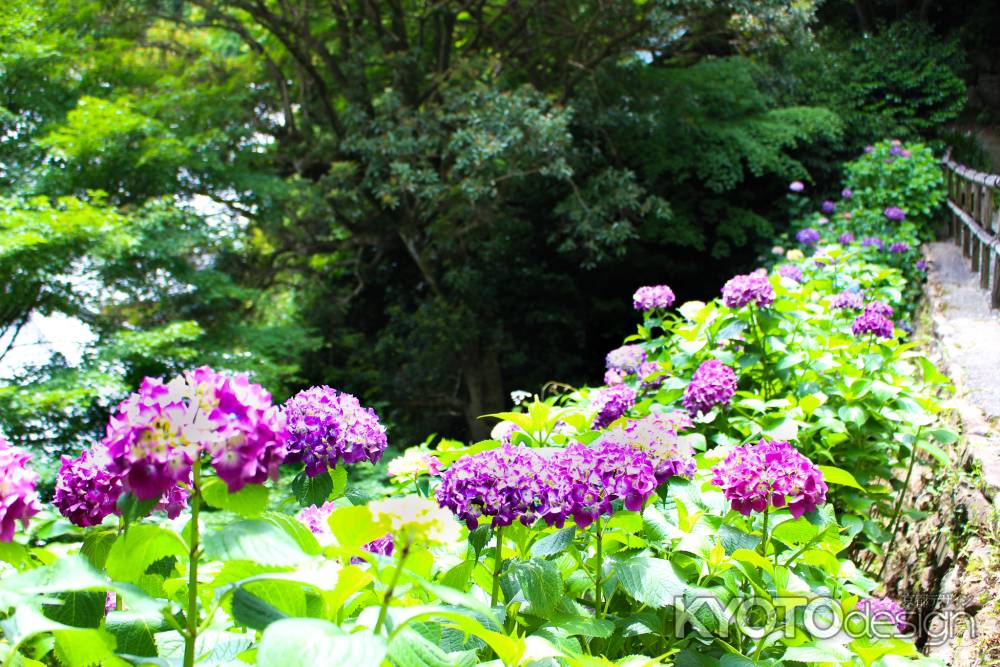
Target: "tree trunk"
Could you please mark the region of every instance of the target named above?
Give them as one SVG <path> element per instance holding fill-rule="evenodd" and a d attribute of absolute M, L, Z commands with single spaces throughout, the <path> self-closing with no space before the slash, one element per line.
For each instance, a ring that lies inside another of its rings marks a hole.
<path fill-rule="evenodd" d="M 465 414 L 470 437 L 474 441 L 487 439 L 493 425 L 487 420 L 478 419 L 483 415 L 505 410 L 502 376 L 497 349 L 492 345 L 474 347 L 463 358 L 463 383 L 466 391 L 465 404 Z"/>

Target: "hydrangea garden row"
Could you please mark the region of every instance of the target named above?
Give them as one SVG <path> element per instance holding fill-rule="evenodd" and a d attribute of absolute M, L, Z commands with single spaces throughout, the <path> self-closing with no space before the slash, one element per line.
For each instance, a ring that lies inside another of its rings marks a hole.
<path fill-rule="evenodd" d="M 842 197 L 811 212 L 805 183 L 791 183 L 790 202 L 801 214 L 790 248 L 774 247 L 776 265 L 730 279 L 713 302 L 683 301 L 666 285 L 640 287 L 632 298 L 643 324 L 605 359 L 605 385 L 542 399 L 518 393 L 516 411 L 500 414 L 491 439 L 468 445 L 445 440 L 413 447 L 389 461 L 387 490 L 372 499 L 348 484 L 347 467 L 380 461 L 388 440 L 376 414 L 349 395 L 323 386 L 305 390 L 281 406 L 248 378 L 197 368 L 167 382 L 150 378 L 111 415 L 104 441 L 74 458 L 64 458 L 51 508 L 39 502 L 28 454 L 0 441 L 1 624 L 3 665 L 348 665 L 352 667 L 477 665 L 765 665 L 832 663 L 863 666 L 921 662 L 905 607 L 878 594 L 878 564 L 892 544 L 917 454 L 948 461 L 943 450 L 956 436 L 940 424 L 934 395 L 944 380 L 907 338 L 923 268 L 916 251 L 942 197 L 932 157 L 925 147 L 883 141 L 847 167 Z"/>

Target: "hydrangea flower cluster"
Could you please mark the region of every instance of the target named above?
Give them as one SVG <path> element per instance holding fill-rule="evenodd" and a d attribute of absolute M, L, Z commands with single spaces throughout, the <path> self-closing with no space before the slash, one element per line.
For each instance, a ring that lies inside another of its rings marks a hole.
<path fill-rule="evenodd" d="M 740 308 L 752 302 L 761 307 L 771 306 L 775 299 L 775 293 L 765 269 L 759 269 L 749 274 L 736 276 L 727 281 L 722 290 L 723 304 L 730 308 Z"/>
<path fill-rule="evenodd" d="M 796 193 L 800 193 L 804 191 L 805 187 L 804 183 L 800 181 L 794 181 L 789 184 L 789 191 Z"/>
<path fill-rule="evenodd" d="M 630 421 L 627 426 L 613 429 L 601 439 L 605 442 L 613 442 L 631 447 L 646 454 L 652 465 L 657 483 L 661 484 L 674 476 L 694 479 L 696 468 L 691 449 L 678 435 L 678 423 L 671 414 L 653 413 L 637 421 Z"/>
<path fill-rule="evenodd" d="M 666 379 L 664 375 L 660 374 L 661 370 L 661 366 L 658 362 L 652 361 L 648 361 L 641 364 L 636 372 L 641 384 L 644 388 L 651 389 L 659 387 Z"/>
<path fill-rule="evenodd" d="M 897 207 L 889 207 L 884 210 L 883 214 L 886 218 L 891 221 L 898 222 L 905 220 L 906 216 L 905 212 L 901 208 Z"/>
<path fill-rule="evenodd" d="M 909 252 L 910 248 L 909 244 L 905 242 L 893 242 L 889 248 L 889 252 L 895 254 L 903 254 Z"/>
<path fill-rule="evenodd" d="M 477 527 L 480 516 L 492 517 L 492 526 L 508 526 L 516 520 L 527 526 L 531 526 L 543 511 L 540 481 L 547 461 L 534 450 L 523 446 L 508 445 L 461 458 L 443 473 L 441 483 L 435 492 L 438 502 L 465 522 L 470 529 Z"/>
<path fill-rule="evenodd" d="M 440 474 L 440 461 L 432 454 L 415 446 L 405 450 L 402 455 L 395 458 L 387 463 L 387 473 L 390 478 L 414 478 L 421 475 L 427 475 L 436 476 Z M 494 427 L 495 432 L 498 427 Z"/>
<path fill-rule="evenodd" d="M 860 337 L 872 334 L 879 338 L 891 339 L 894 335 L 894 325 L 891 320 L 880 314 L 866 309 L 866 311 L 856 318 L 852 324 L 852 333 L 856 336 Z"/>
<path fill-rule="evenodd" d="M 855 609 L 866 615 L 871 623 L 882 623 L 892 625 L 900 632 L 904 632 L 908 629 L 907 620 L 907 611 L 896 601 L 887 597 L 875 597 L 866 599 L 858 600 Z"/>
<path fill-rule="evenodd" d="M 339 460 L 348 465 L 365 460 L 374 463 L 381 459 L 387 445 L 386 432 L 373 409 L 363 407 L 355 396 L 324 386 L 318 386 L 300 392 L 286 402 L 283 410 L 288 426 L 288 462 L 304 461 L 307 475 L 317 476 L 336 466 Z"/>
<path fill-rule="evenodd" d="M 735 393 L 737 385 L 737 378 L 733 369 L 717 360 L 704 361 L 695 372 L 691 381 L 685 389 L 683 401 L 690 415 L 695 416 L 700 413 L 708 413 L 715 405 L 727 405 Z"/>
<path fill-rule="evenodd" d="M 804 275 L 802 271 L 798 266 L 791 264 L 785 264 L 778 267 L 777 272 L 780 276 L 784 277 L 799 283 L 803 282 L 804 278 Z"/>
<path fill-rule="evenodd" d="M 864 304 L 864 298 L 862 293 L 853 291 L 843 291 L 835 296 L 831 303 L 831 308 L 836 309 L 847 309 L 858 310 L 862 308 Z"/>
<path fill-rule="evenodd" d="M 9 542 L 13 539 L 16 522 L 20 521 L 22 528 L 27 528 L 29 519 L 41 510 L 36 489 L 38 476 L 28 465 L 32 455 L 12 445 L 0 435 L 0 542 Z"/>
<path fill-rule="evenodd" d="M 671 307 L 675 301 L 675 294 L 669 286 L 665 285 L 658 285 L 654 286 L 644 286 L 639 288 L 633 295 L 633 309 L 647 312 L 657 309 L 665 309 Z"/>
<path fill-rule="evenodd" d="M 852 190 L 848 188 L 844 188 L 841 193 L 841 197 L 844 199 L 850 199 L 854 196 Z"/>
<path fill-rule="evenodd" d="M 921 259 L 916 262 L 916 269 L 922 272 L 928 270 L 928 263 L 925 259 Z"/>
<path fill-rule="evenodd" d="M 590 397 L 591 406 L 597 411 L 592 425 L 593 429 L 602 429 L 623 415 L 636 404 L 637 392 L 626 384 L 620 384 L 615 386 L 595 390 Z"/>
<path fill-rule="evenodd" d="M 769 507 L 780 508 L 787 506 L 793 517 L 798 518 L 825 503 L 828 487 L 819 468 L 787 442 L 762 440 L 756 444 L 737 447 L 719 464 L 713 468 L 712 484 L 721 488 L 725 496 L 731 503 L 733 509 L 745 515 L 755 512 L 762 512 Z"/>
<path fill-rule="evenodd" d="M 796 233 L 796 240 L 801 244 L 810 246 L 818 243 L 820 239 L 820 235 L 818 231 L 812 228 L 804 228 Z"/>
<path fill-rule="evenodd" d="M 824 214 L 830 215 L 835 212 L 836 208 L 836 203 L 830 200 L 822 201 L 821 210 Z"/>
<path fill-rule="evenodd" d="M 869 303 L 865 306 L 865 313 L 875 313 L 889 319 L 893 318 L 894 313 L 893 309 L 888 303 L 876 300 Z"/>
<path fill-rule="evenodd" d="M 461 537 L 460 527 L 448 511 L 432 500 L 417 495 L 392 497 L 368 503 L 368 507 L 374 518 L 385 525 L 388 533 L 393 536 L 394 544 L 410 545 L 417 540 L 428 546 L 453 544 Z"/>
<path fill-rule="evenodd" d="M 604 384 L 610 387 L 623 384 L 627 376 L 627 374 L 622 371 L 615 369 L 607 370 L 603 376 Z"/>
<path fill-rule="evenodd" d="M 641 345 L 633 344 L 631 345 L 625 345 L 615 349 L 608 353 L 606 357 L 606 367 L 610 370 L 618 370 L 630 374 L 636 373 L 641 365 L 645 362 L 647 357 L 646 352 Z"/>
<path fill-rule="evenodd" d="M 555 453 L 548 461 L 543 482 L 545 517 L 547 524 L 562 527 L 567 517 L 572 517 L 578 526 L 586 528 L 601 516 L 612 513 L 612 502 L 622 500 L 626 510 L 639 511 L 656 488 L 657 483 L 652 464 L 646 454 L 627 445 L 609 441 L 600 441 L 589 447 L 575 442 Z"/>
<path fill-rule="evenodd" d="M 852 244 L 855 240 L 855 234 L 848 232 L 841 234 L 838 238 L 838 242 L 843 245 L 848 245 Z"/>
<path fill-rule="evenodd" d="M 159 497 L 180 482 L 189 480 L 193 462 L 205 453 L 219 476 L 233 493 L 249 483 L 260 483 L 277 474 L 277 467 L 285 457 L 285 420 L 277 408 L 271 405 L 270 394 L 259 385 L 250 383 L 246 375 L 224 376 L 207 367 L 201 367 L 176 377 L 167 384 L 156 378 L 146 378 L 138 390 L 121 403 L 108 425 L 103 443 L 112 461 L 110 470 L 122 475 L 124 487 L 143 500 Z"/>
<path fill-rule="evenodd" d="M 877 247 L 880 251 L 884 249 L 884 242 L 880 238 L 876 237 L 868 236 L 870 237 L 864 237 L 861 241 L 861 247 Z"/>

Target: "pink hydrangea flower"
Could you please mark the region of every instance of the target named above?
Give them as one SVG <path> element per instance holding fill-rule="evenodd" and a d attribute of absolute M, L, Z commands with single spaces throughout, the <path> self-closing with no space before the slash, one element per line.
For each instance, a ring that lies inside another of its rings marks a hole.
<path fill-rule="evenodd" d="M 16 522 L 20 522 L 23 529 L 26 529 L 30 518 L 41 510 L 36 489 L 39 476 L 27 465 L 33 456 L 11 444 L 0 435 L 0 541 L 9 542 L 13 540 Z"/>
<path fill-rule="evenodd" d="M 781 508 L 787 506 L 793 517 L 797 518 L 825 503 L 828 488 L 819 469 L 808 459 L 787 442 L 761 440 L 757 444 L 737 447 L 724 460 L 713 468 L 712 484 L 721 488 L 725 496 L 731 503 L 733 509 L 745 515 L 755 512 L 763 512 L 767 507 Z"/>

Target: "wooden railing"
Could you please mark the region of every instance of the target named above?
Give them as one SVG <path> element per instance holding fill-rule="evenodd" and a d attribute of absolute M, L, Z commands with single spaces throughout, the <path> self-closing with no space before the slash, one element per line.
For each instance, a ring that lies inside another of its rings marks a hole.
<path fill-rule="evenodd" d="M 990 290 L 992 308 L 1000 308 L 1000 212 L 998 208 L 998 191 L 1000 187 L 1000 175 L 977 172 L 953 161 L 950 148 L 942 160 L 948 192 L 948 207 L 951 213 L 949 224 L 950 235 L 961 248 L 965 257 L 971 260 L 972 270 L 979 272 L 981 288 Z"/>

